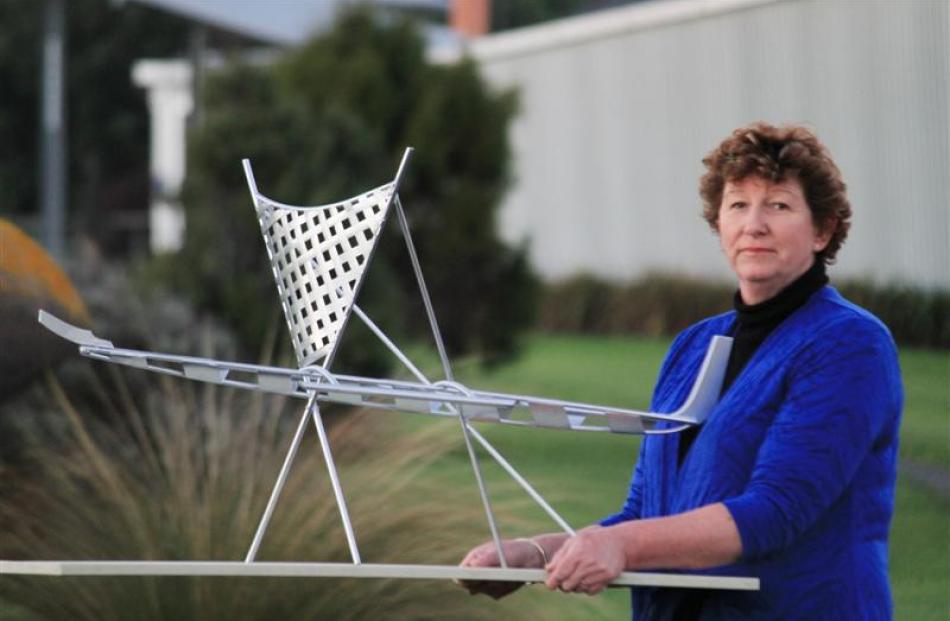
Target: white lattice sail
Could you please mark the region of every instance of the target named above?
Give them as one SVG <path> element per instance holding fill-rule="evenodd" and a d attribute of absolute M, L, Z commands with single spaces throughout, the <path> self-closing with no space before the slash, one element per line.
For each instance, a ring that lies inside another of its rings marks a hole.
<path fill-rule="evenodd" d="M 389 183 L 340 203 L 308 207 L 283 204 L 262 195 L 257 189 L 249 162 L 245 159 L 244 166 L 299 367 L 309 366 L 331 357 L 348 318 L 393 199 L 395 184 Z"/>

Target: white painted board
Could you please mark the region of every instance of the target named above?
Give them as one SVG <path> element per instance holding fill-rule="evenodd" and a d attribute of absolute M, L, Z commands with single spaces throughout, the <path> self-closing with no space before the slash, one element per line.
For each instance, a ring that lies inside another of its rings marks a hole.
<path fill-rule="evenodd" d="M 88 576 L 206 576 L 362 578 L 486 580 L 522 582 L 543 582 L 547 574 L 540 569 L 465 568 L 456 566 L 377 564 L 262 562 L 176 561 L 12 561 L 0 560 L 0 575 Z M 687 575 L 671 573 L 624 572 L 612 584 L 620 586 L 651 586 L 737 590 L 759 590 L 758 578 Z"/>

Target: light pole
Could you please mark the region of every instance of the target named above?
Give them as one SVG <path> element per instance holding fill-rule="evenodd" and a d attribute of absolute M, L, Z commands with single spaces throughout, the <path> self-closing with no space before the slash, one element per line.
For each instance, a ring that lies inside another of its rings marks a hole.
<path fill-rule="evenodd" d="M 66 140 L 64 111 L 65 107 L 65 78 L 64 49 L 65 45 L 64 0 L 46 0 L 44 23 L 41 114 L 41 143 L 40 188 L 42 223 L 42 239 L 47 249 L 56 260 L 60 261 L 64 258 L 65 244 L 64 240 L 66 200 L 65 150 Z"/>

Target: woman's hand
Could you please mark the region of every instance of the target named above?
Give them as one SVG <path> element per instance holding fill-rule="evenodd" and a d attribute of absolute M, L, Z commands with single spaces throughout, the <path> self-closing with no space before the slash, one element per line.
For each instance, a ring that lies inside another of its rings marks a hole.
<path fill-rule="evenodd" d="M 526 540 L 504 540 L 502 544 L 507 565 L 512 568 L 542 568 L 544 564 L 541 553 L 536 547 Z M 499 599 L 519 589 L 524 583 L 505 581 L 481 581 L 466 580 L 457 582 L 472 594 L 485 594 L 495 599 Z M 489 541 L 471 550 L 459 564 L 463 567 L 500 567 L 500 562 L 494 541 Z"/>
<path fill-rule="evenodd" d="M 567 592 L 578 592 L 594 595 L 601 592 L 607 585 L 623 571 L 626 565 L 625 545 L 621 534 L 611 527 L 587 529 L 578 533 L 565 542 L 547 565 L 548 577 L 545 585 L 550 589 L 557 589 Z"/>
<path fill-rule="evenodd" d="M 624 522 L 608 527 L 594 527 L 581 531 L 565 541 L 546 568 L 548 573 L 547 586 L 552 589 L 597 594 L 624 570 L 655 569 L 700 569 L 730 564 L 742 556 L 742 542 L 736 525 L 728 509 L 721 503 L 715 503 L 677 515 Z"/>

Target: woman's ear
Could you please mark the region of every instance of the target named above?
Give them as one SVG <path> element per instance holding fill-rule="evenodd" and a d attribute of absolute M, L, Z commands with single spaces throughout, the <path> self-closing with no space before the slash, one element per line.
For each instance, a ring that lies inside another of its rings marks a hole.
<path fill-rule="evenodd" d="M 815 238 L 813 246 L 813 251 L 817 253 L 823 251 L 827 246 L 837 226 L 838 219 L 834 218 L 830 218 L 821 228 L 815 226 Z"/>

